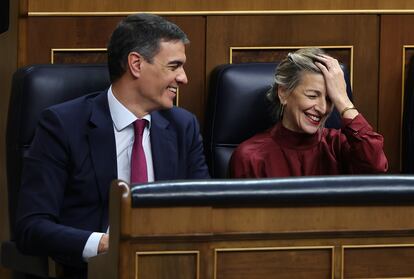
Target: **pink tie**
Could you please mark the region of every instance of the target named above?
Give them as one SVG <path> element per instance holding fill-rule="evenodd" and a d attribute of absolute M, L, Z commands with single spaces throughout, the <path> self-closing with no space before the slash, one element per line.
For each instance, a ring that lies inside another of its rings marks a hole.
<path fill-rule="evenodd" d="M 142 144 L 143 133 L 147 123 L 147 120 L 143 119 L 137 119 L 134 123 L 134 133 L 135 137 L 131 157 L 131 173 L 130 180 L 131 184 L 140 183 L 144 183 L 148 182 L 147 172 L 147 168 L 145 155 Z"/>

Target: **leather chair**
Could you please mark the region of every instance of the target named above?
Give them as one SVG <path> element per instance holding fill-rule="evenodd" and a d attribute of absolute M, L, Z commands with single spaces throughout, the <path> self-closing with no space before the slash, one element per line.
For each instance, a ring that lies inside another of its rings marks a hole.
<path fill-rule="evenodd" d="M 14 228 L 18 197 L 21 180 L 22 161 L 23 155 L 30 145 L 41 111 L 47 107 L 96 91 L 107 89 L 110 84 L 108 71 L 106 65 L 54 64 L 56 65 L 38 65 L 28 66 L 17 70 L 13 77 L 8 115 L 6 135 L 6 157 L 9 212 L 10 240 L 2 243 L 1 252 L 1 261 L 4 266 L 13 270 L 18 273 L 25 273 L 43 277 L 54 275 L 60 275 L 55 272 L 49 272 L 50 266 L 50 260 L 46 258 L 24 255 L 18 251 L 14 241 L 15 237 Z"/>
<path fill-rule="evenodd" d="M 408 68 L 408 72 L 405 83 L 404 101 L 403 118 L 402 141 L 402 172 L 407 173 L 414 174 L 414 78 L 412 78 L 414 74 L 414 57 L 412 57 L 409 62 Z"/>
<path fill-rule="evenodd" d="M 242 63 L 240 64 L 227 64 L 218 66 L 212 73 L 210 78 L 209 97 L 207 108 L 204 136 L 204 146 L 210 173 L 213 178 L 225 178 L 227 175 L 227 166 L 232 153 L 238 144 L 275 124 L 271 117 L 270 103 L 266 100 L 265 95 L 272 85 L 274 78 L 274 74 L 277 63 Z M 340 115 L 335 109 L 326 122 L 326 127 L 331 128 L 340 128 Z M 345 75 L 348 95 L 352 101 L 352 93 L 348 76 Z"/>

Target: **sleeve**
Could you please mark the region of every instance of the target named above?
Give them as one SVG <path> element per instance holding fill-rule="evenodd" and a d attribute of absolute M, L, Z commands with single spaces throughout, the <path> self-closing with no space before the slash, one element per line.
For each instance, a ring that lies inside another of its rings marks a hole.
<path fill-rule="evenodd" d="M 388 162 L 383 150 L 383 136 L 373 131 L 373 129 L 361 114 L 359 114 L 353 119 L 342 119 L 342 128 L 341 147 L 342 159 L 347 169 L 347 173 L 356 174 L 361 174 L 384 173 L 388 170 Z"/>
<path fill-rule="evenodd" d="M 60 211 L 64 203 L 65 187 L 69 183 L 70 161 L 70 150 L 64 127 L 56 113 L 51 110 L 47 110 L 42 115 L 30 148 L 24 158 L 22 176 L 22 183 L 19 194 L 19 202 L 17 210 L 16 229 L 17 245 L 24 253 L 50 256 L 65 264 L 76 266 L 83 264 L 82 253 L 86 242 L 92 232 L 78 229 L 60 224 Z"/>
<path fill-rule="evenodd" d="M 96 256 L 98 253 L 99 242 L 104 234 L 105 233 L 101 233 L 95 232 L 91 234 L 86 243 L 82 254 L 83 260 L 86 262 L 88 262 L 89 258 Z"/>
<path fill-rule="evenodd" d="M 190 140 L 187 164 L 187 178 L 192 179 L 206 179 L 210 178 L 209 173 L 204 154 L 203 144 L 202 139 L 199 128 L 198 122 L 195 116 L 193 114 L 191 119 L 190 124 L 187 130 L 187 134 L 189 135 Z"/>

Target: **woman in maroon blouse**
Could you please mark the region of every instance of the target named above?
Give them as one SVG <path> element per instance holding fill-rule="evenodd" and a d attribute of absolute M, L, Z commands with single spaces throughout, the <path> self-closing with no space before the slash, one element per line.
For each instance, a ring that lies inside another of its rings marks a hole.
<path fill-rule="evenodd" d="M 232 156 L 230 164 L 231 176 L 237 178 L 277 177 L 315 175 L 353 174 L 383 173 L 387 171 L 388 165 L 386 157 L 383 151 L 383 137 L 375 132 L 363 116 L 358 111 L 348 97 L 346 91 L 346 85 L 343 72 L 337 60 L 325 54 L 322 50 L 315 48 L 305 48 L 289 54 L 279 65 L 276 70 L 274 85 L 267 95 L 275 105 L 275 110 L 278 120 L 277 125 L 262 133 L 258 134 L 239 145 Z M 323 128 L 324 124 L 334 107 L 339 111 L 342 119 L 341 130 Z"/>

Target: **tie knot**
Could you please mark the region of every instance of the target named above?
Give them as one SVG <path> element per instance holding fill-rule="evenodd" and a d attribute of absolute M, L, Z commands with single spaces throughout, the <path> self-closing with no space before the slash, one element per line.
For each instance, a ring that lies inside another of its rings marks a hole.
<path fill-rule="evenodd" d="M 147 120 L 145 119 L 137 119 L 134 123 L 134 131 L 135 135 L 143 135 L 143 132 L 147 124 Z"/>

